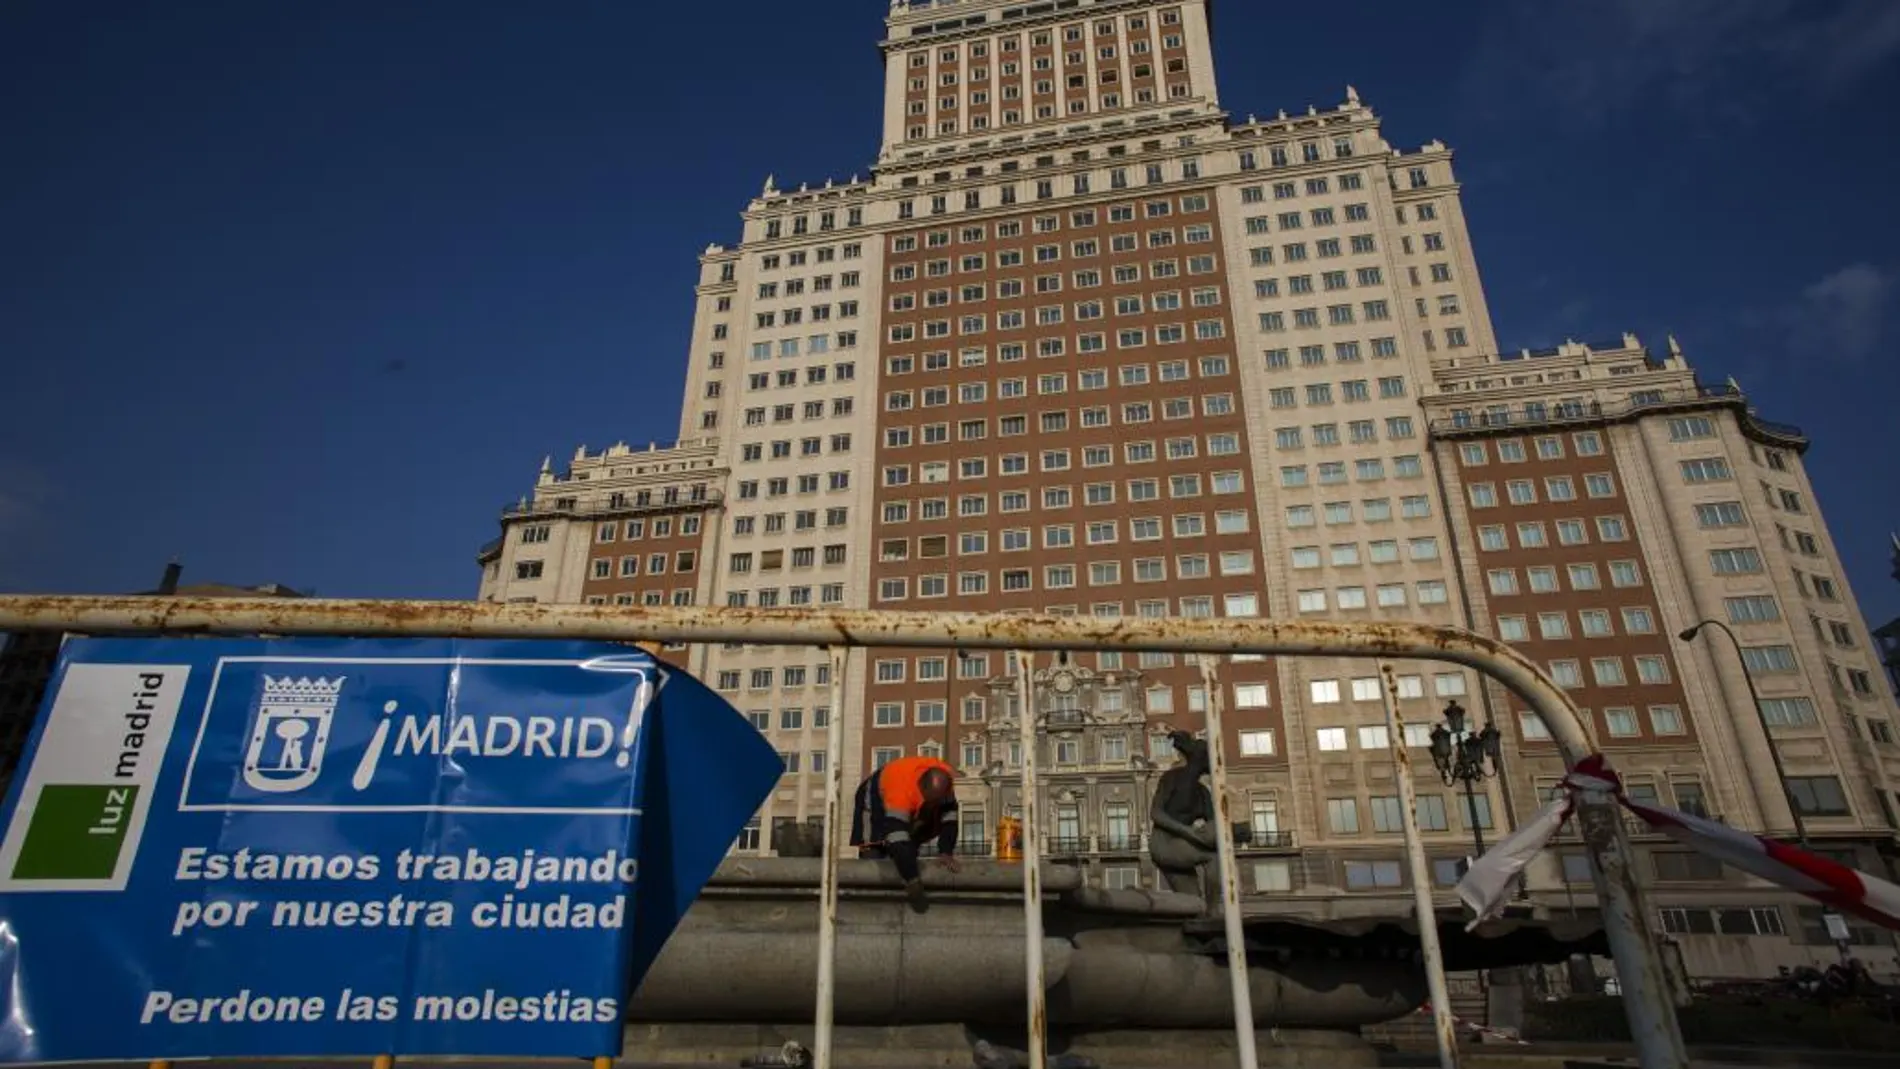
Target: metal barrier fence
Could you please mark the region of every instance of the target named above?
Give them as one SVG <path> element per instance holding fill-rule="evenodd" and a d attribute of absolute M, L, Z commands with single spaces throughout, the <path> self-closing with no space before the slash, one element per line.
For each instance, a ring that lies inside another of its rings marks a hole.
<path fill-rule="evenodd" d="M 313 635 L 581 639 L 621 642 L 735 643 L 826 647 L 833 661 L 826 797 L 814 1054 L 818 1069 L 831 1064 L 838 895 L 838 832 L 843 826 L 843 711 L 850 649 L 886 647 L 1014 650 L 1021 709 L 1023 801 L 1022 841 L 1031 1069 L 1046 1069 L 1046 1012 L 1042 952 L 1041 837 L 1036 810 L 1037 760 L 1029 665 L 1034 651 L 1093 651 L 1198 654 L 1207 691 L 1206 722 L 1215 799 L 1222 902 L 1240 1069 L 1258 1069 L 1227 776 L 1215 655 L 1300 655 L 1440 661 L 1476 669 L 1510 688 L 1542 719 L 1569 766 L 1593 753 L 1587 732 L 1570 700 L 1531 661 L 1501 642 L 1457 628 L 1401 623 L 1347 624 L 1262 619 L 1138 618 L 991 614 L 518 604 L 465 602 L 137 597 L 0 596 L 0 631 L 51 630 L 93 634 Z M 1642 1069 L 1684 1069 L 1688 1062 L 1658 949 L 1631 863 L 1626 833 L 1612 795 L 1585 791 L 1577 810 L 1635 1044 Z M 1446 1067 L 1455 1056 L 1448 1007 L 1439 1005 L 1436 1022 Z M 1442 967 L 1434 960 L 1428 969 L 1443 1004 Z M 1435 917 L 1420 915 L 1420 931 L 1435 931 Z M 1402 738 L 1394 738 L 1396 759 L 1405 760 Z"/>

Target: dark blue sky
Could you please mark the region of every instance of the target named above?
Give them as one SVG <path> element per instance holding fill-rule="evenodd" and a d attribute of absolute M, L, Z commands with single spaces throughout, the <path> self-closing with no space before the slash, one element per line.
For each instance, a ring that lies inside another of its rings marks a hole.
<path fill-rule="evenodd" d="M 469 597 L 478 579 L 471 554 L 494 533 L 498 507 L 527 488 L 543 454 L 673 434 L 698 251 L 736 236 L 738 212 L 770 172 L 786 184 L 864 172 L 877 150 L 881 0 L 700 3 L 327 0 L 323 2 L 10 0 L 0 4 L 0 590 L 107 592 L 149 585 L 173 554 L 200 580 L 285 583 L 339 596 Z M 1900 587 L 1887 579 L 1887 530 L 1900 526 L 1900 371 L 1890 353 L 1900 336 L 1900 4 L 1889 0 L 1570 0 L 1375 5 L 1348 18 L 1334 5 L 1228 0 L 1215 4 L 1216 60 L 1226 106 L 1237 115 L 1338 103 L 1349 81 L 1385 117 L 1388 140 L 1407 147 L 1438 137 L 1456 148 L 1478 254 L 1501 338 L 1511 346 L 1673 331 L 1707 378 L 1737 377 L 1772 419 L 1801 423 L 1818 437 L 1810 469 L 1869 616 L 1900 613 Z"/>

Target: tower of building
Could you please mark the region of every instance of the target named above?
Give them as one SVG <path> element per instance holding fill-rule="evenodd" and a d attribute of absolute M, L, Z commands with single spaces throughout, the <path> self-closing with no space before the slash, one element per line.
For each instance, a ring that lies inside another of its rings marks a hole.
<path fill-rule="evenodd" d="M 1636 340 L 1499 353 L 1447 146 L 1394 147 L 1355 91 L 1329 108 L 1238 119 L 1220 103 L 1205 0 L 940 0 L 891 6 L 886 26 L 883 142 L 872 175 L 783 188 L 771 178 L 744 211 L 741 240 L 702 255 L 679 449 L 645 454 L 646 476 L 611 450 L 542 476 L 485 559 L 484 597 L 728 605 L 1419 622 L 1469 627 L 1511 640 L 1576 692 L 1601 746 L 1631 772 L 1632 791 L 1772 830 L 1790 824 L 1733 650 L 1671 636 L 1708 615 L 1733 623 L 1746 646 L 1811 831 L 1846 852 L 1892 845 L 1892 696 L 1868 686 L 1871 648 L 1801 469 L 1806 437 L 1757 418 L 1737 389 L 1700 387 L 1679 352 L 1652 355 Z M 1250 821 L 1244 878 L 1256 909 L 1289 895 L 1405 895 L 1398 806 L 1375 667 L 1364 660 L 1227 658 L 1219 666 L 1236 812 Z M 899 754 L 940 753 L 961 769 L 966 842 L 1016 810 L 1017 704 L 1004 654 L 874 650 L 855 653 L 844 682 L 845 754 L 823 752 L 831 699 L 825 657 L 809 649 L 727 646 L 679 653 L 786 754 L 787 777 L 738 848 L 769 851 L 773 823 L 816 818 L 828 760 L 843 759 L 848 780 Z M 1110 887 L 1153 881 L 1141 858 L 1152 779 L 1170 763 L 1166 730 L 1199 727 L 1206 697 L 1199 666 L 1171 656 L 1081 652 L 1037 657 L 1031 710 L 1046 727 L 1047 834 L 1056 850 Z M 1531 810 L 1562 769 L 1514 697 L 1451 665 L 1396 664 L 1409 744 L 1421 747 L 1449 701 L 1505 732 L 1504 775 L 1463 794 L 1423 788 L 1421 809 L 1439 881 L 1449 885 L 1476 829 L 1490 841 Z M 1651 845 L 1655 875 L 1700 904 L 1669 924 L 1795 929 L 1786 899 L 1705 871 L 1687 856 Z M 1536 892 L 1573 901 L 1574 864 L 1558 851 L 1531 874 Z M 667 577 L 652 577 L 650 540 L 660 511 L 694 516 L 668 524 Z M 633 504 L 618 480 L 646 477 L 676 497 Z"/>

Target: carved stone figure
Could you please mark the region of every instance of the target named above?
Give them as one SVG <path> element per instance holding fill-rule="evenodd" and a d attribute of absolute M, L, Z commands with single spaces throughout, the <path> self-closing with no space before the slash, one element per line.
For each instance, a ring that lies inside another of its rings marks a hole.
<path fill-rule="evenodd" d="M 1160 777 L 1150 811 L 1151 826 L 1150 856 L 1172 891 L 1200 896 L 1212 911 L 1218 893 L 1217 812 L 1213 796 L 1201 779 L 1210 770 L 1207 744 L 1178 729 L 1168 735 L 1181 762 Z"/>

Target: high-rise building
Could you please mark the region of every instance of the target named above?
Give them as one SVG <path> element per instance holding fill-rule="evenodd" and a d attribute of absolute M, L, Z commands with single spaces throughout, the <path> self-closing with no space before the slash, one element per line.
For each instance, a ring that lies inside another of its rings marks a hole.
<path fill-rule="evenodd" d="M 1577 693 L 1599 742 L 1630 774 L 1630 793 L 1780 831 L 1790 824 L 1736 657 L 1711 633 L 1689 647 L 1670 636 L 1709 615 L 1735 626 L 1816 844 L 1873 869 L 1893 846 L 1892 697 L 1868 684 L 1877 663 L 1801 468 L 1805 437 L 1757 418 L 1736 389 L 1700 387 L 1678 352 L 1652 356 L 1636 340 L 1503 355 L 1495 340 L 1447 146 L 1396 149 L 1356 92 L 1334 107 L 1235 121 L 1217 97 L 1206 0 L 944 0 L 892 6 L 887 23 L 883 145 L 871 176 L 764 191 L 745 208 L 742 240 L 703 255 L 681 433 L 699 444 L 646 457 L 704 466 L 669 473 L 702 523 L 694 580 L 641 589 L 640 598 L 725 605 L 1416 622 L 1472 627 L 1514 641 Z M 1375 665 L 1347 659 L 1224 659 L 1217 667 L 1253 909 L 1290 894 L 1405 895 L 1398 804 Z M 786 754 L 787 777 L 739 848 L 770 848 L 759 829 L 818 815 L 825 761 L 841 755 L 849 779 L 901 753 L 939 753 L 961 768 L 966 842 L 1016 809 L 1018 707 L 1005 654 L 922 650 L 858 653 L 844 682 L 845 754 L 823 753 L 830 700 L 822 655 L 803 649 L 724 646 L 690 661 Z M 1153 881 L 1141 857 L 1154 778 L 1171 762 L 1166 730 L 1199 727 L 1207 698 L 1201 666 L 1169 655 L 1093 653 L 1036 657 L 1032 710 L 1046 727 L 1047 828 L 1052 848 L 1112 887 Z M 1534 809 L 1561 769 L 1542 731 L 1506 693 L 1451 665 L 1395 664 L 1409 745 L 1421 746 L 1453 700 L 1504 730 L 1504 774 L 1466 796 L 1430 785 L 1420 802 L 1438 883 L 1449 887 L 1476 831 L 1492 840 Z M 632 549 L 600 544 L 619 460 L 582 455 L 566 477 L 544 468 L 534 502 L 513 509 L 483 596 L 605 600 L 593 585 Z M 1813 935 L 1791 899 L 1645 841 L 1670 931 Z M 1573 903 L 1589 890 L 1561 850 L 1530 874 L 1534 899 Z"/>

